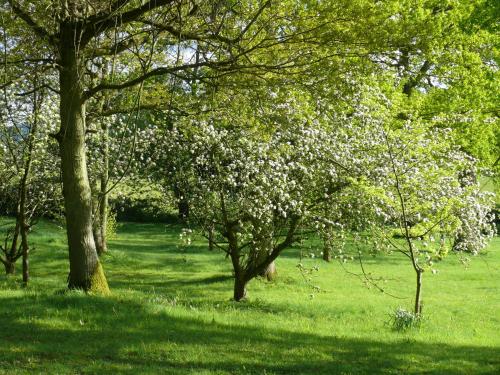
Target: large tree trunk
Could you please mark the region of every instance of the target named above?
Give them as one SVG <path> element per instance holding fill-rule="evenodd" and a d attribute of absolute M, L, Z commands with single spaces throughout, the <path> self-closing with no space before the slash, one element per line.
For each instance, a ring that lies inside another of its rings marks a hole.
<path fill-rule="evenodd" d="M 58 138 L 60 149 L 62 171 L 63 189 L 69 251 L 70 271 L 68 282 L 69 288 L 73 288 L 100 293 L 109 293 L 108 284 L 98 258 L 92 230 L 92 204 L 91 191 L 87 171 L 85 147 L 85 105 L 81 83 L 84 68 L 78 59 L 77 42 L 75 27 L 64 23 L 60 26 L 67 29 L 61 30 L 61 39 L 59 48 L 60 56 L 60 106 L 61 126 Z"/>

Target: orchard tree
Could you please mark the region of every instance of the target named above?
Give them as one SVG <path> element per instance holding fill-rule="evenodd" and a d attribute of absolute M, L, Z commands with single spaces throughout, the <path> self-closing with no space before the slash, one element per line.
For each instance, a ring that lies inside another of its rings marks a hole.
<path fill-rule="evenodd" d="M 303 236 L 303 229 L 320 227 L 324 222 L 332 223 L 331 212 L 322 208 L 325 201 L 331 200 L 348 185 L 344 147 L 333 131 L 328 131 L 322 124 L 310 101 L 301 93 L 297 92 L 281 97 L 276 92 L 268 92 L 267 104 L 255 108 L 253 115 L 247 115 L 244 102 L 232 105 L 227 111 L 208 114 L 203 121 L 186 119 L 191 122 L 170 130 L 165 138 L 165 151 L 166 161 L 159 160 L 158 164 L 165 167 L 165 177 L 180 184 L 190 206 L 190 222 L 199 225 L 214 247 L 221 249 L 231 260 L 234 272 L 234 300 L 239 301 L 247 297 L 247 282 L 260 275 L 266 275 L 273 267 L 273 263 L 280 254 Z M 240 107 L 241 111 L 235 114 L 235 106 Z"/>
<path fill-rule="evenodd" d="M 0 146 L 2 150 L 3 161 L 2 170 L 3 174 L 0 184 L 0 197 L 5 213 L 13 214 L 15 218 L 14 224 L 4 224 L 5 237 L 2 241 L 0 259 L 4 266 L 7 274 L 13 274 L 15 270 L 15 262 L 22 257 L 23 279 L 24 284 L 29 281 L 29 253 L 31 248 L 28 237 L 29 233 L 39 217 L 46 214 L 54 214 L 54 209 L 58 209 L 58 177 L 53 168 L 57 162 L 56 153 L 49 141 L 49 134 L 57 117 L 53 110 L 53 96 L 43 90 L 37 90 L 37 78 L 33 76 L 31 82 L 28 78 L 21 86 L 26 90 L 22 96 L 17 96 L 8 88 L 4 88 L 0 113 Z"/>
<path fill-rule="evenodd" d="M 493 218 L 490 212 L 494 201 L 491 193 L 482 192 L 476 177 L 480 172 L 478 161 L 460 149 L 456 144 L 451 129 L 436 129 L 433 125 L 419 119 L 411 120 L 398 119 L 394 112 L 399 110 L 397 103 L 398 92 L 393 98 L 388 98 L 374 87 L 365 89 L 359 100 L 356 111 L 349 116 L 346 128 L 350 128 L 360 135 L 353 142 L 352 149 L 364 152 L 363 159 L 371 165 L 354 184 L 366 199 L 358 206 L 368 213 L 365 217 L 374 251 L 398 252 L 406 257 L 415 273 L 416 284 L 414 312 L 418 317 L 422 312 L 422 291 L 423 275 L 426 270 L 436 273 L 436 263 L 444 259 L 451 250 L 462 252 L 466 257 L 477 254 L 486 247 L 488 241 L 494 234 Z"/>

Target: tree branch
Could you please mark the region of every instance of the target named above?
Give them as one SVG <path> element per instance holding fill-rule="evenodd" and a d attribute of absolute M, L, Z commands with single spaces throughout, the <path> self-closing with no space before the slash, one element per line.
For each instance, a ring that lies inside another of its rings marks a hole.
<path fill-rule="evenodd" d="M 212 62 L 202 62 L 171 67 L 162 67 L 154 69 L 140 76 L 125 82 L 115 84 L 109 83 L 102 83 L 86 91 L 84 98 L 86 100 L 90 98 L 97 93 L 104 90 L 118 90 L 134 86 L 139 84 L 152 77 L 170 74 L 180 71 L 202 67 L 217 67 L 228 66 L 232 64 L 233 60 L 226 60 L 228 61 Z"/>
<path fill-rule="evenodd" d="M 8 1 L 14 12 L 18 16 L 41 38 L 47 40 L 50 44 L 55 45 L 55 39 L 54 35 L 52 35 L 46 30 L 35 22 L 14 0 L 8 0 Z"/>
<path fill-rule="evenodd" d="M 89 18 L 85 32 L 84 39 L 89 40 L 93 37 L 106 30 L 114 27 L 117 25 L 123 25 L 137 20 L 144 14 L 161 7 L 172 4 L 176 0 L 150 0 L 141 6 L 131 10 L 115 14 L 115 12 L 124 6 L 130 1 L 127 0 L 117 0 L 110 8 L 110 12 L 103 15 L 94 16 Z"/>

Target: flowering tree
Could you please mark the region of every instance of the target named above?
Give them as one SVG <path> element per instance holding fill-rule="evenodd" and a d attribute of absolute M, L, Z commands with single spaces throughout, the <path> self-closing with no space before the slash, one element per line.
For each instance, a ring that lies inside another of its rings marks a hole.
<path fill-rule="evenodd" d="M 13 274 L 15 270 L 15 262 L 22 257 L 23 269 L 23 280 L 26 284 L 29 280 L 29 256 L 30 246 L 28 238 L 29 232 L 40 216 L 51 212 L 58 207 L 58 197 L 60 193 L 57 185 L 58 177 L 54 172 L 53 165 L 57 164 L 55 151 L 48 142 L 49 134 L 57 116 L 52 110 L 50 103 L 53 98 L 46 92 L 41 90 L 31 91 L 36 82 L 27 80 L 24 84 L 27 93 L 21 97 L 15 96 L 11 90 L 4 88 L 0 113 L 0 144 L 2 156 L 2 177 L 0 181 L 0 199 L 5 212 L 13 214 L 15 218 L 15 224 L 8 223 L 4 228 L 5 237 L 0 246 L 0 260 L 4 265 L 7 274 Z"/>
<path fill-rule="evenodd" d="M 435 271 L 434 264 L 442 259 L 452 250 L 476 254 L 487 245 L 488 240 L 494 233 L 493 219 L 490 214 L 493 203 L 492 194 L 482 192 L 475 176 L 479 175 L 477 161 L 456 146 L 451 129 L 438 129 L 432 124 L 417 120 L 398 120 L 393 111 L 399 109 L 396 104 L 371 87 L 369 95 L 376 93 L 377 99 L 368 102 L 361 98 L 357 110 L 348 118 L 346 128 L 356 132 L 359 136 L 353 140 L 352 148 L 364 151 L 364 161 L 370 163 L 357 181 L 357 187 L 366 198 L 363 207 L 370 214 L 366 216 L 366 223 L 370 226 L 369 237 L 375 238 L 380 250 L 396 251 L 407 257 L 416 275 L 415 314 L 420 315 L 422 311 L 421 293 L 423 273 L 427 270 Z"/>
<path fill-rule="evenodd" d="M 234 298 L 237 302 L 246 297 L 246 286 L 249 281 L 265 272 L 272 263 L 282 252 L 299 238 L 300 229 L 318 220 L 317 209 L 326 195 L 339 187 L 341 169 L 326 156 L 332 154 L 334 144 L 327 132 L 303 119 L 307 125 L 293 124 L 293 114 L 289 114 L 292 123 L 267 132 L 262 128 L 237 126 L 227 129 L 216 125 L 214 120 L 195 124 L 184 131 L 173 129 L 167 139 L 165 155 L 176 155 L 175 161 L 170 160 L 169 178 L 181 183 L 190 205 L 190 218 L 207 233 L 214 231 L 215 235 L 210 238 L 214 245 L 225 252 L 231 260 L 235 275 Z M 284 107 L 294 112 L 298 107 Z"/>

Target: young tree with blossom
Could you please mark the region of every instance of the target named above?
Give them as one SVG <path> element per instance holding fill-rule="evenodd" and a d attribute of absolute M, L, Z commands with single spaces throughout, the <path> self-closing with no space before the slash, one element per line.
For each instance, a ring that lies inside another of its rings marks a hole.
<path fill-rule="evenodd" d="M 59 198 L 58 177 L 53 168 L 57 161 L 57 156 L 49 141 L 49 134 L 57 117 L 50 105 L 54 98 L 47 91 L 33 89 L 37 86 L 36 76 L 22 83 L 26 93 L 21 96 L 16 96 L 12 90 L 4 87 L 0 109 L 0 146 L 2 150 L 2 177 L 0 181 L 0 193 L 1 205 L 7 213 L 13 214 L 15 220 L 13 224 L 7 223 L 3 225 L 2 231 L 4 238 L 0 247 L 0 261 L 4 265 L 7 274 L 14 274 L 16 261 L 22 257 L 22 275 L 24 283 L 28 283 L 30 277 L 29 270 L 29 254 L 31 246 L 29 240 L 29 233 L 40 216 L 53 213 L 59 204 Z"/>
<path fill-rule="evenodd" d="M 346 128 L 359 134 L 352 144 L 353 152 L 364 154 L 366 166 L 354 183 L 365 199 L 359 206 L 366 212 L 367 236 L 378 247 L 372 250 L 396 251 L 406 257 L 415 273 L 416 279 L 414 313 L 419 316 L 422 312 L 422 294 L 423 274 L 427 271 L 436 272 L 436 263 L 444 259 L 453 250 L 476 256 L 486 245 L 495 232 L 491 212 L 494 203 L 493 194 L 482 191 L 476 177 L 481 173 L 477 160 L 463 151 L 455 144 L 452 129 L 440 129 L 422 120 L 400 120 L 393 113 L 398 110 L 397 95 L 391 99 L 373 87 L 365 90 L 358 103 L 357 108 L 346 120 Z"/>

